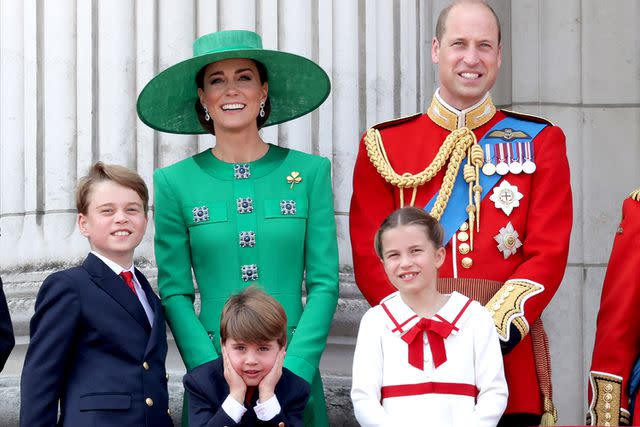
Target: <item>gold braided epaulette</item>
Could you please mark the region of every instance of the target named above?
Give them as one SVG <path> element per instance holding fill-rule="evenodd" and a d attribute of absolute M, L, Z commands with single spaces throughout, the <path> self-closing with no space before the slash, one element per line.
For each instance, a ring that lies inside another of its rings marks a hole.
<path fill-rule="evenodd" d="M 553 123 L 546 119 L 542 117 L 524 113 L 516 112 L 511 110 L 501 109 L 500 111 L 509 116 L 515 117 L 523 120 L 550 125 L 553 126 Z"/>
<path fill-rule="evenodd" d="M 630 198 L 636 201 L 640 202 L 640 187 L 629 194 L 629 198 Z"/>

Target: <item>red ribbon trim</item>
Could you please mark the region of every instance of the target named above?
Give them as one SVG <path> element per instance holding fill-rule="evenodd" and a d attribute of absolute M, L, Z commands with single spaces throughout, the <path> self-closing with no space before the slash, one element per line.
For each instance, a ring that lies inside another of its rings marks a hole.
<path fill-rule="evenodd" d="M 429 382 L 424 383 L 384 386 L 381 389 L 381 399 L 399 397 L 412 396 L 426 394 L 443 394 L 468 396 L 476 398 L 479 392 L 476 386 L 471 384 L 457 383 Z"/>
<path fill-rule="evenodd" d="M 452 331 L 453 325 L 447 322 L 441 322 L 423 318 L 401 337 L 408 345 L 408 362 L 417 369 L 424 370 L 424 349 L 423 332 L 426 332 L 434 362 L 436 368 L 443 364 L 447 360 L 444 340 Z"/>

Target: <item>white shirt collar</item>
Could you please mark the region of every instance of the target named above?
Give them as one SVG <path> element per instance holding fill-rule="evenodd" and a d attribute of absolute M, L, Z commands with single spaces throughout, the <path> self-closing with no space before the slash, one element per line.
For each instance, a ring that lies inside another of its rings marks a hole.
<path fill-rule="evenodd" d="M 135 278 L 135 270 L 133 262 L 129 268 L 125 269 L 115 262 L 104 256 L 92 249 L 91 253 L 93 254 L 106 264 L 111 270 L 113 270 L 116 275 L 120 275 L 124 271 L 128 271 L 132 273 Z"/>

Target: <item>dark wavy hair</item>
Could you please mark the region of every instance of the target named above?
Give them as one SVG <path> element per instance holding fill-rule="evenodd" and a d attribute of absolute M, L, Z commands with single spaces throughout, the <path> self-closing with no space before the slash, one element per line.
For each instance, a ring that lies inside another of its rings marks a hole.
<path fill-rule="evenodd" d="M 213 135 L 215 135 L 215 129 L 212 117 L 208 122 L 205 118 L 205 111 L 199 99 L 196 99 L 194 106 L 201 126 L 208 132 Z M 257 116 L 256 120 L 258 129 L 261 129 L 269 117 L 271 110 L 271 104 L 269 96 L 266 97 L 264 109 L 265 113 L 264 117 Z M 268 75 L 266 67 L 259 61 L 252 60 L 255 64 L 259 75 L 260 83 L 263 84 L 268 81 Z M 199 89 L 204 89 L 204 73 L 209 64 L 207 64 L 198 71 L 195 78 L 196 84 Z"/>

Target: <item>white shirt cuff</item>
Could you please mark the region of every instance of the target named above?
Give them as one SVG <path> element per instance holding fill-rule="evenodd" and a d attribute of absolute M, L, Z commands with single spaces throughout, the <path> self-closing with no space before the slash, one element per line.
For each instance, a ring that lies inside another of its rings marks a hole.
<path fill-rule="evenodd" d="M 227 415 L 234 420 L 235 423 L 240 423 L 243 416 L 247 410 L 243 405 L 238 402 L 229 394 L 222 404 L 222 408 Z"/>
<path fill-rule="evenodd" d="M 277 398 L 275 394 L 270 398 L 266 402 L 262 403 L 258 400 L 254 410 L 258 419 L 262 421 L 268 421 L 272 419 L 281 412 L 281 407 Z"/>

